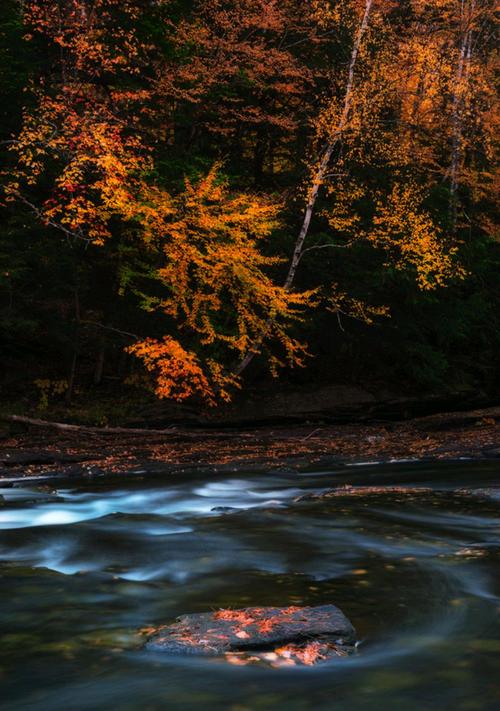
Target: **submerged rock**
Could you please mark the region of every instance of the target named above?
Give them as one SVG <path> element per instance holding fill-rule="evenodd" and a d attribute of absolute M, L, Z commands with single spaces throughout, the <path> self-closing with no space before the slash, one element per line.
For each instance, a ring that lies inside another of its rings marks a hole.
<path fill-rule="evenodd" d="M 334 604 L 315 607 L 257 607 L 234 610 L 223 609 L 216 612 L 180 616 L 174 624 L 148 631 L 153 633 L 146 645 L 146 649 L 172 654 L 188 654 L 208 656 L 224 656 L 228 662 L 235 664 L 245 664 L 257 662 L 265 662 L 275 666 L 294 664 L 310 665 L 335 656 L 345 656 L 354 650 L 355 630 L 343 613 Z"/>
<path fill-rule="evenodd" d="M 430 487 L 398 486 L 389 486 L 385 485 L 379 486 L 359 486 L 345 485 L 317 492 L 305 494 L 295 498 L 293 502 L 297 503 L 306 501 L 325 500 L 335 498 L 359 498 L 372 496 L 398 496 L 411 497 L 437 493 Z"/>

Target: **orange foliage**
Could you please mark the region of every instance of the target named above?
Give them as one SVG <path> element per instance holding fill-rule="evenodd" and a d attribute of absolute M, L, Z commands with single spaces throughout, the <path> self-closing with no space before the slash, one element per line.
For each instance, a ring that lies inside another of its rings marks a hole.
<path fill-rule="evenodd" d="M 42 96 L 36 114 L 26 114 L 23 128 L 12 150 L 17 154 L 18 162 L 7 188 L 8 197 L 29 200 L 30 190 L 43 180 L 49 165 L 52 172 L 57 164 L 58 170 L 50 195 L 36 210 L 40 218 L 45 224 L 58 228 L 69 235 L 101 245 L 110 236 L 109 223 L 113 217 L 118 216 L 129 219 L 135 216 L 129 212 L 132 196 L 141 190 L 141 183 L 135 176 L 149 167 L 149 159 L 138 138 L 129 134 L 119 119 L 111 113 L 106 105 L 98 106 L 89 98 L 72 101 L 68 95 L 61 95 L 54 98 Z"/>
<path fill-rule="evenodd" d="M 62 51 L 62 61 L 63 79 L 71 83 L 70 75 L 64 76 L 64 69 L 81 72 L 88 76 L 96 77 L 108 73 L 124 72 L 138 74 L 140 70 L 140 59 L 144 60 L 143 54 L 148 48 L 138 40 L 135 23 L 144 11 L 145 3 L 137 0 L 66 0 L 60 3 L 56 0 L 30 0 L 25 3 L 24 14 L 29 39 L 34 34 L 41 34 Z"/>
<path fill-rule="evenodd" d="M 195 354 L 187 351 L 173 338 L 165 336 L 161 342 L 151 339 L 147 339 L 133 346 L 129 350 L 143 360 L 147 369 L 155 374 L 158 389 L 161 396 L 179 400 L 184 399 L 196 393 L 206 393 L 213 397 L 212 390 Z"/>
<path fill-rule="evenodd" d="M 299 45 L 310 53 L 312 48 L 321 42 L 316 24 L 298 0 L 242 0 L 232 3 L 215 0 L 197 0 L 193 13 L 171 27 L 171 38 L 176 50 L 185 60 L 180 63 L 173 62 L 162 67 L 158 77 L 157 89 L 160 96 L 190 102 L 207 130 L 231 136 L 244 125 L 254 131 L 262 126 L 289 135 L 298 128 L 303 106 L 304 92 L 313 85 L 313 73 L 292 49 Z M 250 101 L 248 91 L 249 87 L 252 91 Z"/>
<path fill-rule="evenodd" d="M 327 651 L 333 646 L 326 643 L 318 642 L 311 642 L 303 646 L 291 644 L 276 649 L 275 652 L 278 656 L 284 659 L 288 659 L 292 661 L 296 660 L 307 666 L 311 666 L 327 658 Z"/>
<path fill-rule="evenodd" d="M 156 245 L 163 253 L 164 265 L 158 270 L 157 277 L 165 289 L 165 295 L 152 306 L 174 319 L 186 334 L 196 334 L 199 345 L 197 354 L 187 351 L 170 337 L 165 337 L 161 342 L 149 339 L 131 347 L 130 351 L 142 358 L 148 369 L 157 375 L 156 393 L 160 397 L 184 398 L 197 393 L 214 405 L 217 399 L 229 400 L 231 386 L 238 386 L 238 379 L 215 359 L 203 353 L 216 344 L 242 356 L 264 330 L 282 344 L 290 364 L 301 364 L 305 349 L 287 333 L 287 326 L 313 298 L 313 292 L 293 293 L 275 284 L 265 269 L 280 262 L 279 258 L 263 256 L 259 243 L 271 234 L 276 225 L 279 206 L 259 197 L 246 194 L 231 194 L 225 181 L 220 178 L 217 165 L 196 184 L 186 181 L 185 191 L 173 199 L 157 189 L 146 190 L 143 203 L 137 206 L 145 241 Z M 181 377 L 188 378 L 185 385 L 178 385 Z"/>

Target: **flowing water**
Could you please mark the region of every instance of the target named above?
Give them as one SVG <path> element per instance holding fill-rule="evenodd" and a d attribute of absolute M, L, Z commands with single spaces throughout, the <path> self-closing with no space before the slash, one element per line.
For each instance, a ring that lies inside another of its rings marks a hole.
<path fill-rule="evenodd" d="M 204 479 L 196 475 L 145 482 L 119 481 L 62 488 L 5 488 L 0 491 L 0 704 L 10 711 L 78 711 L 112 709 L 123 711 L 197 710 L 262 711 L 269 709 L 367 711 L 484 711 L 500 707 L 500 497 L 498 464 L 491 462 L 458 462 L 339 467 L 318 471 L 255 473 Z M 219 659 L 179 658 L 143 651 L 139 629 L 169 622 L 182 613 L 216 610 L 223 607 L 310 605 L 336 603 L 355 624 L 360 642 L 355 655 L 315 666 L 279 669 L 233 666 Z M 293 503 L 296 496 L 347 483 L 356 485 L 432 487 L 432 491 L 409 494 L 394 492 Z M 488 489 L 480 496 L 462 496 L 453 492 L 463 487 Z M 239 510 L 214 510 L 218 507 L 233 507 Z"/>

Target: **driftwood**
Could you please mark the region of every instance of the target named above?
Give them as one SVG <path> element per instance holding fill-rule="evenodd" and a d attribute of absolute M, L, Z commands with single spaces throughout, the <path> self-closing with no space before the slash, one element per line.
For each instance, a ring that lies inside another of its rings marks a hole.
<path fill-rule="evenodd" d="M 164 429 L 147 429 L 119 427 L 102 427 L 79 425 L 56 422 L 16 415 L 0 415 L 0 419 L 5 421 L 39 427 L 54 429 L 69 432 L 84 432 L 102 435 L 128 434 L 147 435 L 145 434 L 160 435 L 169 435 L 177 432 L 177 428 L 171 427 Z"/>
<path fill-rule="evenodd" d="M 186 439 L 218 439 L 223 438 L 225 439 L 236 438 L 240 439 L 253 436 L 246 433 L 223 431 L 225 432 L 200 430 L 196 432 L 181 430 L 174 426 L 163 429 L 158 429 L 123 427 L 103 427 L 80 425 L 50 421 L 18 415 L 0 415 L 0 420 L 9 422 L 22 424 L 34 427 L 53 429 L 69 433 L 83 433 L 97 435 L 118 435 L 157 436 L 175 436 Z"/>

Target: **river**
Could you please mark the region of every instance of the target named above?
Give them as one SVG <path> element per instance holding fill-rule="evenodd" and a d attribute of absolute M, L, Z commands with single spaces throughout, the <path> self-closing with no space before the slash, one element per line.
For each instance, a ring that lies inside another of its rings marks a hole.
<path fill-rule="evenodd" d="M 263 711 L 267 710 L 418 711 L 487 711 L 500 707 L 500 499 L 498 462 L 459 461 L 443 463 L 393 463 L 291 471 L 238 473 L 208 479 L 195 474 L 149 481 L 119 479 L 97 483 L 0 489 L 0 705 L 8 711 L 80 711 L 110 709 L 125 711 L 196 710 Z M 144 651 L 141 629 L 172 621 L 178 615 L 227 607 L 311 605 L 336 603 L 356 626 L 359 642 L 356 654 L 312 667 L 276 669 L 257 666 L 232 666 L 223 660 L 175 657 Z M 397 491 L 294 502 L 298 496 L 349 483 L 355 486 L 428 487 L 432 490 L 405 494 Z M 463 487 L 486 489 L 479 497 L 454 493 Z"/>

